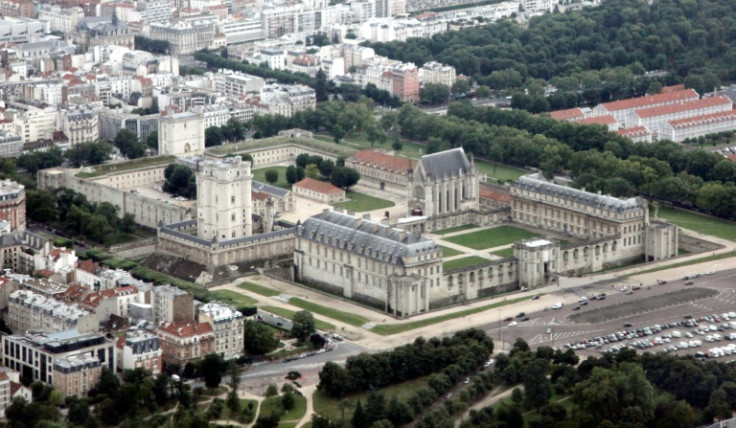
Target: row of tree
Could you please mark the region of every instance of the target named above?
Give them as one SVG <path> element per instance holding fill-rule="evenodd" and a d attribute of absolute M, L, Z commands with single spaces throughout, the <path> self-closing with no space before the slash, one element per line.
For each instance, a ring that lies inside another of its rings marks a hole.
<path fill-rule="evenodd" d="M 218 127 L 216 126 L 212 126 L 205 129 L 205 147 L 218 146 L 226 142 L 232 142 L 244 140 L 247 129 L 247 125 L 242 122 L 235 117 L 231 117 L 226 124 Z"/>
<path fill-rule="evenodd" d="M 734 38 L 731 29 L 736 21 L 736 9 L 731 1 L 723 0 L 638 2 L 634 0 L 601 3 L 599 7 L 561 14 L 552 13 L 532 18 L 526 26 L 511 20 L 504 20 L 484 26 L 440 34 L 430 38 L 413 38 L 404 42 L 366 43 L 378 54 L 420 65 L 433 60 L 454 66 L 458 73 L 473 77 L 479 83 L 495 89 L 525 88 L 535 91 L 546 83 L 553 83 L 560 91 L 585 93 L 584 102 L 591 104 L 643 93 L 648 84 L 638 87 L 637 81 L 648 70 L 666 70 L 677 80 L 687 79 L 686 83 L 701 92 L 710 90 L 721 81 L 736 80 L 736 50 L 730 42 Z"/>

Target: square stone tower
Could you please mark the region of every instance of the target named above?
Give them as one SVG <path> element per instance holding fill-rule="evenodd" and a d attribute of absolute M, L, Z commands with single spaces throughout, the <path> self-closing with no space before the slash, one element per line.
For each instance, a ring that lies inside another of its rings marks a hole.
<path fill-rule="evenodd" d="M 207 160 L 202 163 L 200 171 L 197 175 L 197 214 L 198 236 L 202 238 L 223 241 L 252 235 L 252 201 L 251 194 L 252 182 L 251 163 L 238 156 L 219 160 Z"/>

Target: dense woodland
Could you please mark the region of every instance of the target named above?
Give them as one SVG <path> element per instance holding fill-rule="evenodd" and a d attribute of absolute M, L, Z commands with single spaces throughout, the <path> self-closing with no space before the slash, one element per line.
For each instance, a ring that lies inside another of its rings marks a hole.
<path fill-rule="evenodd" d="M 439 34 L 429 39 L 414 38 L 404 42 L 368 43 L 378 54 L 420 65 L 432 59 L 456 67 L 457 72 L 471 77 L 481 84 L 495 89 L 512 90 L 528 87 L 530 94 L 538 94 L 546 82 L 552 83 L 560 90 L 548 102 L 558 109 L 566 98 L 590 105 L 604 101 L 644 94 L 651 82 L 640 78 L 646 71 L 663 70 L 671 73 L 670 79 L 684 82 L 701 93 L 712 90 L 718 83 L 736 81 L 736 47 L 732 43 L 736 38 L 736 3 L 729 0 L 659 0 L 651 3 L 639 0 L 604 1 L 601 6 L 572 13 L 553 13 L 533 18 L 527 28 L 508 19 L 486 26 Z"/>
<path fill-rule="evenodd" d="M 333 421 L 317 416 L 313 420 L 315 428 L 380 428 L 398 426 L 414 421 L 417 428 L 451 428 L 458 417 L 493 390 L 495 395 L 510 390 L 505 399 L 479 409 L 470 410 L 461 426 L 465 428 L 512 428 L 639 427 L 680 428 L 692 427 L 729 417 L 736 406 L 736 371 L 732 365 L 713 361 L 699 362 L 693 358 L 647 353 L 639 355 L 632 350 L 624 350 L 617 355 L 609 354 L 580 361 L 574 352 L 541 347 L 534 351 L 522 339 L 517 339 L 509 353 L 495 354 L 495 364 L 486 370 L 476 371 L 468 384 L 462 382 L 465 374 L 478 370 L 493 342 L 481 331 L 471 329 L 445 339 L 421 339 L 390 352 L 349 358 L 344 369 L 328 362 L 320 375 L 319 390 L 331 396 L 343 398 L 339 408 L 350 409 L 342 419 Z M 381 392 L 380 387 L 425 375 L 426 387 L 419 387 L 406 402 Z M 445 359 L 446 354 L 458 352 L 455 361 Z M 370 391 L 367 395 L 357 396 L 350 393 Z"/>

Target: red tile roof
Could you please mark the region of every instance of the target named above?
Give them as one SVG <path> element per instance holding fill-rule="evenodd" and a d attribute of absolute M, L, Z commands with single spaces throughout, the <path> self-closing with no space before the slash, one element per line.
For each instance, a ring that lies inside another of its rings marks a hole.
<path fill-rule="evenodd" d="M 510 203 L 511 199 L 510 195 L 481 187 L 479 190 L 479 197 L 482 199 L 490 199 L 495 200 L 506 203 Z"/>
<path fill-rule="evenodd" d="M 158 330 L 179 337 L 191 337 L 197 335 L 201 335 L 214 332 L 209 323 L 205 322 L 201 323 L 190 321 L 188 322 L 168 322 L 159 326 Z"/>
<path fill-rule="evenodd" d="M 707 98 L 680 103 L 667 105 L 636 110 L 635 113 L 639 118 L 645 118 L 654 117 L 687 111 L 723 105 L 732 105 L 731 101 L 728 97 L 722 96 L 716 96 L 718 97 Z"/>
<path fill-rule="evenodd" d="M 550 117 L 557 120 L 571 120 L 583 118 L 585 116 L 583 112 L 580 108 L 571 108 L 573 109 L 558 110 L 549 112 Z"/>
<path fill-rule="evenodd" d="M 356 163 L 370 167 L 384 170 L 395 173 L 406 174 L 408 170 L 414 170 L 416 166 L 417 162 L 412 159 L 389 155 L 387 154 L 371 150 L 362 150 L 353 155 L 352 160 Z"/>
<path fill-rule="evenodd" d="M 597 124 L 606 126 L 617 123 L 616 119 L 611 115 L 605 115 L 603 116 L 599 116 L 582 119 L 576 121 L 576 123 L 583 124 Z"/>
<path fill-rule="evenodd" d="M 622 129 L 614 131 L 619 135 L 630 138 L 634 138 L 651 134 L 648 128 L 644 126 L 639 126 L 637 127 Z"/>
<path fill-rule="evenodd" d="M 669 124 L 674 128 L 680 129 L 712 123 L 716 123 L 731 120 L 736 116 L 736 110 L 732 110 L 728 111 L 720 112 L 687 118 L 669 121 Z"/>
<path fill-rule="evenodd" d="M 103 300 L 120 296 L 130 295 L 135 293 L 139 290 L 134 286 L 128 286 L 124 287 L 107 289 L 95 292 L 90 293 L 83 298 L 82 303 L 92 307 L 98 307 L 102 300 Z"/>
<path fill-rule="evenodd" d="M 687 89 L 687 90 L 664 93 L 655 95 L 622 100 L 601 104 L 608 111 L 613 111 L 629 109 L 643 108 L 650 105 L 667 103 L 695 99 L 699 98 L 698 94 L 692 89 Z"/>
<path fill-rule="evenodd" d="M 343 192 L 343 190 L 335 186 L 330 183 L 317 180 L 308 177 L 294 184 L 294 186 L 305 189 L 311 190 L 319 193 L 328 194 L 333 194 Z"/>
<path fill-rule="evenodd" d="M 99 264 L 90 259 L 86 260 L 83 260 L 78 263 L 77 268 L 93 274 L 96 274 L 99 268 Z"/>
<path fill-rule="evenodd" d="M 667 86 L 663 87 L 660 93 L 668 93 L 685 90 L 685 88 L 684 84 L 677 84 L 679 85 L 675 85 Z"/>

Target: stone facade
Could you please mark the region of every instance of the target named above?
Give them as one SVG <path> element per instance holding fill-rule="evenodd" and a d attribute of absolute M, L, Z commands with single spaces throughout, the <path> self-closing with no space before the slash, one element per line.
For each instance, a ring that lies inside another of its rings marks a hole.
<path fill-rule="evenodd" d="M 99 359 L 95 356 L 83 355 L 79 355 L 57 360 L 53 366 L 53 388 L 60 391 L 63 397 L 74 396 L 83 397 L 87 396 L 88 392 L 96 386 L 99 381 L 102 371 L 102 365 Z"/>
<path fill-rule="evenodd" d="M 197 175 L 197 215 L 198 237 L 209 240 L 224 240 L 240 238 L 252 235 L 253 231 L 252 206 L 252 178 L 250 161 L 243 161 L 240 156 L 218 160 L 204 160 Z"/>
<path fill-rule="evenodd" d="M 160 116 L 158 133 L 159 139 L 159 154 L 164 155 L 170 155 L 193 154 L 202 153 L 205 147 L 204 134 L 205 129 L 203 119 L 201 115 L 193 112 L 175 113 Z"/>
<path fill-rule="evenodd" d="M 404 195 L 407 190 L 407 186 L 418 161 L 408 158 L 401 157 L 370 150 L 363 150 L 356 153 L 345 162 L 354 168 L 359 172 L 361 177 L 360 184 L 387 191 Z"/>

